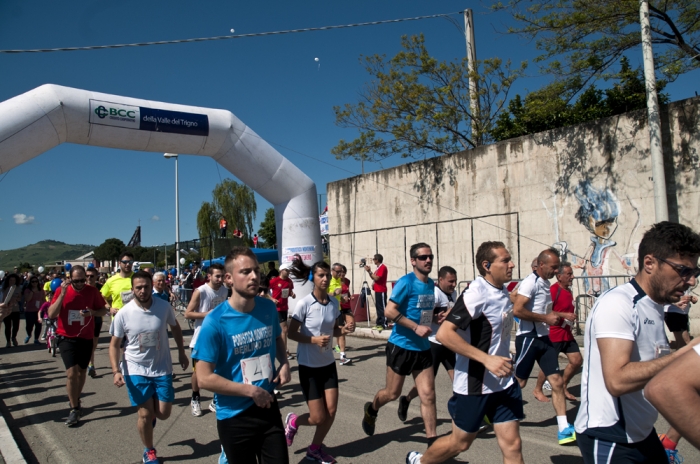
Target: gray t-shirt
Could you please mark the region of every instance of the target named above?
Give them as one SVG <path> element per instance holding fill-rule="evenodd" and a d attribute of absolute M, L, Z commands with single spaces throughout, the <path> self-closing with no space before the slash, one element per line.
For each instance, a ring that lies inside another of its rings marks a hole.
<path fill-rule="evenodd" d="M 331 335 L 331 339 L 327 346 L 323 348 L 317 345 L 308 343 L 300 343 L 297 348 L 298 364 L 310 367 L 323 367 L 335 362 L 332 346 L 332 337 L 337 318 L 340 314 L 338 300 L 330 296 L 327 304 L 323 305 L 311 293 L 298 301 L 292 317 L 301 323 L 300 333 L 307 336 Z"/>

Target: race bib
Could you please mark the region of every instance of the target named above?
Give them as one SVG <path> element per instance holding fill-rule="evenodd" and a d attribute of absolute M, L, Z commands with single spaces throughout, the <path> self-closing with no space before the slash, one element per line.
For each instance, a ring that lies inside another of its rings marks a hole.
<path fill-rule="evenodd" d="M 283 289 L 282 288 L 281 297 L 284 298 L 288 298 L 289 296 L 289 289 L 287 288 Z"/>
<path fill-rule="evenodd" d="M 511 333 L 513 326 L 514 320 L 513 311 L 511 308 L 510 310 L 502 313 L 502 338 Z"/>
<path fill-rule="evenodd" d="M 433 313 L 434 314 L 432 310 L 422 310 L 421 313 L 420 318 L 419 325 L 424 326 L 430 326 L 432 322 L 433 317 Z"/>
<path fill-rule="evenodd" d="M 146 332 L 138 334 L 138 339 L 140 352 L 144 352 L 151 347 L 155 347 L 158 351 L 160 348 L 160 340 L 158 330 L 153 332 Z"/>
<path fill-rule="evenodd" d="M 81 310 L 69 310 L 68 313 L 68 324 L 70 325 L 74 323 L 75 322 L 79 322 L 81 326 L 85 324 L 84 318 L 81 314 Z"/>
<path fill-rule="evenodd" d="M 134 297 L 133 291 L 123 291 L 125 292 L 121 292 L 121 299 L 123 304 L 125 305 L 131 301 Z"/>
<path fill-rule="evenodd" d="M 272 380 L 272 365 L 269 353 L 262 356 L 244 359 L 240 361 L 240 366 L 244 385 L 245 384 L 249 384 L 266 379 L 270 381 Z"/>

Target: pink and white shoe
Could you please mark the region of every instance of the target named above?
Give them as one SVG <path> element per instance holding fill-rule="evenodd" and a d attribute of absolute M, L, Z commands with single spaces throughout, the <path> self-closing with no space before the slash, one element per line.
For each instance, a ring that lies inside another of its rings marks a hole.
<path fill-rule="evenodd" d="M 286 417 L 285 422 L 285 434 L 286 442 L 288 447 L 292 446 L 294 438 L 297 432 L 297 428 L 291 424 L 294 423 L 296 425 L 297 415 L 293 413 L 289 413 Z"/>

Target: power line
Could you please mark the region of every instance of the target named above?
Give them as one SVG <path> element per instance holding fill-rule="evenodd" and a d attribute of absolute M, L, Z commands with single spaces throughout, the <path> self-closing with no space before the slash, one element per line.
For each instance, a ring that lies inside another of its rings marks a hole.
<path fill-rule="evenodd" d="M 453 12 L 455 13 L 438 14 L 404 18 L 357 23 L 296 29 L 231 35 L 197 38 L 160 41 L 143 42 L 124 44 L 101 45 L 78 47 L 69 47 L 38 49 L 32 49 L 0 50 L 0 53 L 8 54 L 29 53 L 43 53 L 65 51 L 79 51 L 149 46 L 211 41 L 235 39 L 308 32 L 378 25 L 403 22 L 446 17 L 460 14 L 463 12 Z"/>

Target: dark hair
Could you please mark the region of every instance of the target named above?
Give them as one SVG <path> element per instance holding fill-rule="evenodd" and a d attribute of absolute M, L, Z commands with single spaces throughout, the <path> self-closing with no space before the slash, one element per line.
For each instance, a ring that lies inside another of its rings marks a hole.
<path fill-rule="evenodd" d="M 492 263 L 497 257 L 493 249 L 506 248 L 504 243 L 499 241 L 488 241 L 482 243 L 478 248 L 475 257 L 477 269 L 482 277 L 486 275 L 486 270 L 483 265 L 484 260 L 485 261 Z"/>
<path fill-rule="evenodd" d="M 560 275 L 564 273 L 567 267 L 568 268 L 572 268 L 572 267 L 571 263 L 564 261 L 565 262 L 561 262 L 559 267 L 557 271 L 557 275 Z"/>
<path fill-rule="evenodd" d="M 89 267 L 85 269 L 86 276 L 88 272 L 94 272 L 96 277 L 99 277 L 100 275 L 99 271 L 95 268 L 93 267 Z"/>
<path fill-rule="evenodd" d="M 270 281 L 270 279 L 265 275 L 261 275 L 259 287 L 258 292 L 263 291 L 266 293 L 269 291 Z"/>
<path fill-rule="evenodd" d="M 128 257 L 132 259 L 130 260 L 134 260 L 134 255 L 129 251 L 123 251 L 119 256 L 118 261 L 121 261 L 124 257 Z"/>
<path fill-rule="evenodd" d="M 343 272 L 346 273 L 347 273 L 347 269 L 345 265 L 341 265 L 343 269 Z"/>
<path fill-rule="evenodd" d="M 214 270 L 217 270 L 225 273 L 225 269 L 224 265 L 217 263 L 212 263 L 207 270 L 208 275 L 209 274 L 212 274 Z"/>
<path fill-rule="evenodd" d="M 11 274 L 6 275 L 4 280 L 3 283 L 3 290 L 7 290 L 9 286 L 9 282 L 10 278 L 14 278 L 15 280 L 15 284 L 16 286 L 20 285 L 20 279 L 19 275 L 15 273 L 11 273 Z"/>
<path fill-rule="evenodd" d="M 253 251 L 247 247 L 239 246 L 234 246 L 231 250 L 227 255 L 225 259 L 225 269 L 228 269 L 232 271 L 232 262 L 240 256 L 246 256 L 252 258 L 257 264 L 257 258 Z"/>
<path fill-rule="evenodd" d="M 84 274 L 86 272 L 85 268 L 81 265 L 75 265 L 71 267 L 69 274 L 70 277 L 72 278 L 74 272 L 77 271 L 82 270 Z"/>
<path fill-rule="evenodd" d="M 148 272 L 140 270 L 132 274 L 131 278 L 132 286 L 135 279 L 143 279 L 148 280 L 151 284 L 152 286 L 152 275 Z"/>
<path fill-rule="evenodd" d="M 677 223 L 673 223 L 668 221 L 664 221 L 653 225 L 643 236 L 638 249 L 638 265 L 640 270 L 642 270 L 645 256 L 650 255 L 663 260 L 677 254 L 686 257 L 700 254 L 700 236 L 687 226 Z"/>
<path fill-rule="evenodd" d="M 339 268 L 343 268 L 344 266 L 342 264 L 335 262 L 337 263 L 335 263 L 330 267 L 334 268 L 339 267 Z"/>
<path fill-rule="evenodd" d="M 330 272 L 330 265 L 324 261 L 319 261 L 308 267 L 303 261 L 300 255 L 295 254 L 291 265 L 288 269 L 291 274 L 297 279 L 301 280 L 303 286 L 309 280 L 309 276 L 313 276 L 317 269 L 321 268 Z"/>
<path fill-rule="evenodd" d="M 537 258 L 538 264 L 542 264 L 546 262 L 547 261 L 547 257 L 551 255 L 556 256 L 557 258 L 561 257 L 558 249 L 551 247 L 549 248 L 544 250 L 539 254 Z"/>
<path fill-rule="evenodd" d="M 374 257 L 379 263 L 383 263 L 383 256 L 380 254 L 375 254 Z"/>
<path fill-rule="evenodd" d="M 444 266 L 439 269 L 438 274 L 438 278 L 445 278 L 448 274 L 452 274 L 457 275 L 457 273 L 455 269 L 449 266 Z"/>
<path fill-rule="evenodd" d="M 427 244 L 423 242 L 420 242 L 415 244 L 410 247 L 410 258 L 415 259 L 417 255 L 417 250 L 423 248 L 429 248 L 431 249 L 430 245 Z"/>

